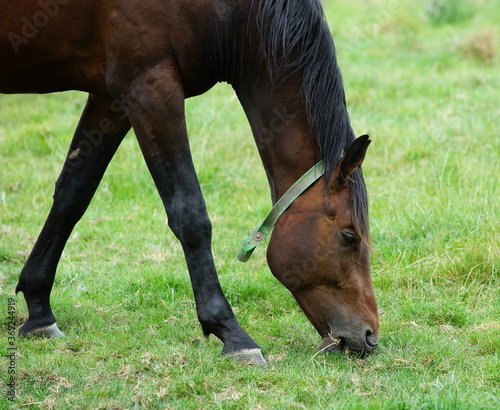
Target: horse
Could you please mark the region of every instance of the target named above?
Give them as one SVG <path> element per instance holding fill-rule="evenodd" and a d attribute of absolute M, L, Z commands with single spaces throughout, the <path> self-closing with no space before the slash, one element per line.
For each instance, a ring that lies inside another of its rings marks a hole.
<path fill-rule="evenodd" d="M 23 293 L 28 309 L 28 320 L 19 328 L 19 336 L 63 337 L 49 303 L 57 266 L 70 233 L 87 208 L 110 161 L 127 132 L 132 128 L 168 216 L 168 225 L 182 246 L 194 294 L 198 319 L 205 336 L 214 335 L 223 343 L 222 353 L 240 361 L 266 365 L 260 346 L 241 328 L 220 286 L 211 249 L 212 229 L 191 156 L 185 120 L 184 100 L 205 92 L 221 81 L 231 84 L 247 116 L 268 180 L 273 204 L 272 217 L 245 243 L 239 259 L 247 260 L 253 248 L 273 229 L 267 252 L 267 263 L 273 275 L 289 290 L 321 338 L 319 349 L 330 353 L 347 352 L 363 356 L 376 350 L 379 336 L 379 316 L 370 272 L 367 192 L 361 169 L 370 140 L 367 135 L 355 138 L 347 111 L 344 90 L 333 41 L 319 0 L 145 0 L 139 3 L 131 0 L 48 0 L 13 2 L 0 0 L 2 15 L 0 26 L 0 93 L 47 93 L 78 89 L 89 94 L 55 187 L 51 209 L 35 244 L 21 272 L 15 291 Z M 298 182 L 307 175 L 311 178 L 304 187 Z"/>

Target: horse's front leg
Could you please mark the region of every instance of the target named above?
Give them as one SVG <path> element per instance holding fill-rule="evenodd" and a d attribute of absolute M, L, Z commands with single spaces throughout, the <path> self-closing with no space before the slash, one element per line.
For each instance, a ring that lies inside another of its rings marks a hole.
<path fill-rule="evenodd" d="M 180 82 L 175 77 L 175 71 L 157 67 L 138 77 L 128 89 L 119 95 L 125 106 L 147 164 L 163 202 L 168 216 L 168 224 L 182 245 L 194 293 L 198 317 L 205 335 L 214 334 L 224 343 L 222 354 L 230 355 L 239 360 L 261 364 L 266 364 L 258 346 L 239 325 L 228 302 L 221 289 L 214 264 L 211 248 L 212 229 L 205 204 L 193 164 L 188 140 L 184 115 L 184 92 Z"/>
<path fill-rule="evenodd" d="M 113 155 L 130 128 L 130 124 L 127 117 L 110 98 L 104 98 L 90 95 L 72 140 L 67 159 L 56 183 L 51 210 L 32 251 L 21 273 L 16 292 L 22 291 L 27 304 L 29 316 L 27 322 L 20 328 L 19 335 L 37 335 L 49 337 L 56 337 L 64 335 L 57 327 L 50 305 L 50 295 L 58 262 L 68 238 L 78 220 L 83 216 Z"/>

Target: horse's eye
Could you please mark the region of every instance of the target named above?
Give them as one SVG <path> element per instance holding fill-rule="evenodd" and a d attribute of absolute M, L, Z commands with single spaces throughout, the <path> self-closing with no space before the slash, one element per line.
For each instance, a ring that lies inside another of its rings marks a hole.
<path fill-rule="evenodd" d="M 346 246 L 349 246 L 354 247 L 360 244 L 360 237 L 356 234 L 349 232 L 340 232 L 341 236 Z"/>

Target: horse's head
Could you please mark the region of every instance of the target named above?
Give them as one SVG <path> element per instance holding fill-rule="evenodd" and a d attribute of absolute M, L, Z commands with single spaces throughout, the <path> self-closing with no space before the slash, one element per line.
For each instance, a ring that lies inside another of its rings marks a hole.
<path fill-rule="evenodd" d="M 366 136 L 356 140 L 332 173 L 327 192 L 321 179 L 300 196 L 280 218 L 274 230 L 268 249 L 268 263 L 274 276 L 289 289 L 322 338 L 320 350 L 331 352 L 350 350 L 361 355 L 371 352 L 377 347 L 379 324 L 376 300 L 370 275 L 368 231 L 360 228 L 354 198 L 356 187 L 350 181 L 361 165 L 370 142 Z M 364 184 L 361 174 L 354 180 Z"/>

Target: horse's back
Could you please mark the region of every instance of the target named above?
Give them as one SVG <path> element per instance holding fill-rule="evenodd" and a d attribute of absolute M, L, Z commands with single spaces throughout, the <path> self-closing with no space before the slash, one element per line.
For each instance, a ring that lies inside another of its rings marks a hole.
<path fill-rule="evenodd" d="M 34 92 L 39 93 L 74 89 L 103 94 L 108 92 L 106 81 L 116 74 L 126 79 L 136 71 L 161 64 L 170 65 L 179 70 L 187 88 L 186 95 L 202 93 L 216 81 L 225 80 L 229 58 L 227 50 L 234 49 L 235 24 L 241 24 L 235 17 L 235 9 L 232 2 L 208 0 L 185 1 L 167 0 L 150 0 L 138 3 L 131 0 L 111 0 L 104 3 L 96 0 L 51 0 L 11 2 L 6 0 L 0 0 L 2 10 L 2 22 L 0 26 L 0 59 L 3 63 L 0 67 L 0 93 Z M 220 66 L 226 67 L 224 72 L 216 72 Z"/>

